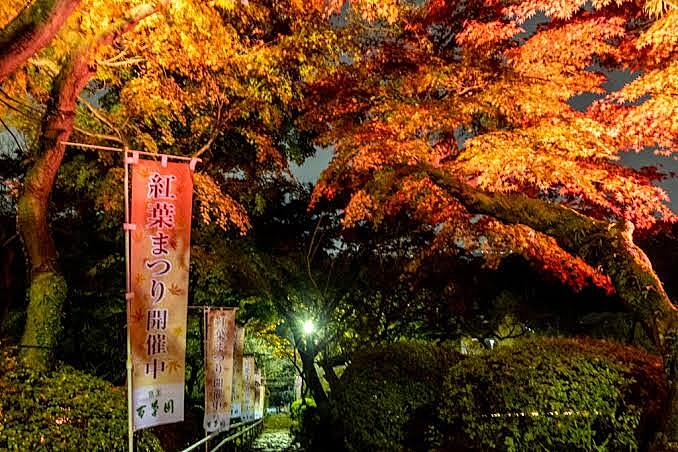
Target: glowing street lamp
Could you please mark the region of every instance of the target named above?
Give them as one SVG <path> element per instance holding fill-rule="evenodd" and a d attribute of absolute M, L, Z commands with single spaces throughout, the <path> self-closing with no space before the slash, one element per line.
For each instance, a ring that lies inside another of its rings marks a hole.
<path fill-rule="evenodd" d="M 303 322 L 303 331 L 305 335 L 309 335 L 313 333 L 315 329 L 315 326 L 312 320 L 309 319 Z"/>

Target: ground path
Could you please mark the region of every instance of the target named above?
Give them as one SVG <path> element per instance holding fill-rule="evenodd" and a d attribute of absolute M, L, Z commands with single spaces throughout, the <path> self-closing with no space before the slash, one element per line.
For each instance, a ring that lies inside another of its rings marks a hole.
<path fill-rule="evenodd" d="M 287 414 L 282 413 L 269 416 L 265 421 L 263 431 L 254 442 L 251 450 L 261 452 L 283 452 L 302 451 L 294 442 L 294 437 L 290 431 L 291 421 Z"/>

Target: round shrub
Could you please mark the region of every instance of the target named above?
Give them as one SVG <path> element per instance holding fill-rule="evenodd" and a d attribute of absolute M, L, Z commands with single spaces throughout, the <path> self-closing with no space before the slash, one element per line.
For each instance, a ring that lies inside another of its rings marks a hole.
<path fill-rule="evenodd" d="M 67 366 L 60 366 L 48 373 L 36 373 L 18 366 L 15 352 L 3 348 L 0 352 L 0 438 L 0 450 L 21 451 L 79 450 L 96 451 L 127 451 L 127 402 L 125 392 L 100 379 Z M 156 437 L 146 431 L 136 434 L 137 451 L 163 451 Z"/>
<path fill-rule="evenodd" d="M 610 451 L 639 449 L 658 421 L 662 401 L 667 391 L 660 360 L 639 349 L 591 339 L 538 338 L 522 340 L 479 356 L 473 356 L 450 368 L 443 387 L 444 398 L 440 402 L 439 417 L 442 424 L 443 448 L 450 450 L 500 450 L 513 451 L 536 450 L 562 451 L 581 450 Z"/>
<path fill-rule="evenodd" d="M 447 368 L 461 358 L 460 354 L 450 349 L 430 344 L 403 342 L 380 347 L 374 350 L 356 354 L 343 374 L 333 399 L 337 421 L 342 424 L 346 449 L 360 451 L 428 450 L 431 445 L 428 439 L 428 430 L 436 413 L 434 409 Z"/>

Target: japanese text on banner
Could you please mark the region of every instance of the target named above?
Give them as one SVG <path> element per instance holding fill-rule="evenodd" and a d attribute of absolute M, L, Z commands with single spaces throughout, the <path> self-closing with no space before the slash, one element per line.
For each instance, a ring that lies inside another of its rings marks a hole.
<path fill-rule="evenodd" d="M 235 333 L 235 309 L 209 309 L 206 314 L 205 374 L 205 412 L 203 426 L 207 433 L 228 430 L 230 426 L 233 368 L 233 356 Z"/>
<path fill-rule="evenodd" d="M 131 283 L 133 294 L 128 315 L 133 367 L 133 405 L 135 430 L 183 420 L 187 298 L 190 252 L 190 238 L 192 187 L 191 172 L 187 164 L 170 162 L 164 166 L 159 162 L 141 159 L 132 168 L 131 222 L 136 226 L 131 233 Z"/>

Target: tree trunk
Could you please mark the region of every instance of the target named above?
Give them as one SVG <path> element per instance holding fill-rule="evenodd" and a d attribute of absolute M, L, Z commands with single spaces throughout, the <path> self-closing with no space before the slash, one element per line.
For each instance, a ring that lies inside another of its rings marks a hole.
<path fill-rule="evenodd" d="M 318 375 L 315 365 L 315 354 L 312 349 L 313 347 L 308 345 L 303 349 L 299 349 L 299 352 L 302 363 L 302 368 L 304 372 L 305 382 L 311 393 L 315 401 L 318 412 L 323 422 L 329 422 L 331 410 L 330 411 L 329 400 Z"/>
<path fill-rule="evenodd" d="M 29 58 L 45 46 L 58 32 L 70 15 L 80 3 L 80 0 L 36 0 L 31 6 L 24 9 L 0 33 L 0 84 L 5 80 L 20 66 Z"/>
<path fill-rule="evenodd" d="M 24 178 L 23 191 L 17 206 L 17 225 L 29 262 L 29 304 L 20 357 L 25 365 L 36 370 L 44 370 L 48 368 L 52 354 L 62 328 L 61 321 L 62 308 L 67 294 L 67 283 L 57 267 L 57 254 L 55 245 L 48 226 L 48 202 L 55 178 L 63 159 L 65 148 L 62 142 L 67 141 L 73 130 L 77 98 L 96 71 L 94 55 L 100 47 L 111 43 L 121 34 L 132 28 L 141 20 L 157 11 L 157 7 L 143 5 L 133 10 L 132 14 L 87 44 L 72 52 L 55 80 L 45 115 L 42 121 L 38 152 L 34 163 Z M 162 7 L 168 3 L 162 2 Z"/>
<path fill-rule="evenodd" d="M 339 383 L 339 379 L 331 363 L 323 362 L 322 368 L 324 372 L 325 376 L 330 388 L 331 393 L 335 391 Z"/>
<path fill-rule="evenodd" d="M 662 355 L 664 366 L 670 389 L 666 410 L 664 433 L 673 447 L 678 448 L 678 310 L 668 297 L 647 256 L 632 240 L 632 225 L 611 223 L 593 219 L 566 207 L 540 200 L 518 195 L 509 195 L 483 192 L 442 171 L 428 167 L 423 170 L 438 184 L 458 199 L 472 213 L 490 215 L 508 224 L 523 224 L 554 238 L 563 249 L 581 258 L 594 267 L 598 267 L 610 277 L 621 300 L 642 324 Z"/>
<path fill-rule="evenodd" d="M 600 238 L 597 246 L 602 245 L 604 251 L 596 256 L 587 256 L 587 252 L 581 253 L 583 258 L 589 257 L 588 261 L 600 265 L 613 281 L 616 291 L 629 310 L 639 319 L 662 355 L 663 363 L 669 386 L 669 393 L 665 409 L 663 432 L 668 442 L 668 450 L 678 450 L 678 335 L 678 311 L 667 295 L 646 254 L 633 242 L 631 234 L 613 227 L 608 232 L 608 237 Z"/>
<path fill-rule="evenodd" d="M 61 331 L 61 314 L 67 291 L 67 284 L 62 274 L 58 271 L 56 247 L 48 226 L 48 202 L 55 178 L 63 159 L 65 147 L 61 142 L 67 140 L 73 130 L 76 102 L 78 96 L 94 72 L 88 65 L 90 60 L 87 48 L 74 53 L 63 67 L 55 81 L 41 128 L 41 135 L 36 160 L 24 178 L 23 191 L 17 203 L 17 225 L 30 266 L 29 273 L 29 302 L 26 324 L 22 340 L 21 360 L 27 366 L 36 370 L 44 370 L 48 368 L 51 356 Z"/>
<path fill-rule="evenodd" d="M 15 279 L 13 278 L 12 267 L 17 253 L 14 246 L 5 246 L 5 248 L 0 248 L 0 323 L 0 338 L 4 335 L 6 326 L 5 324 L 7 320 L 11 306 L 13 302 L 13 288 Z"/>

